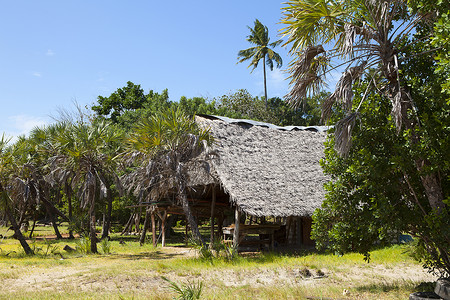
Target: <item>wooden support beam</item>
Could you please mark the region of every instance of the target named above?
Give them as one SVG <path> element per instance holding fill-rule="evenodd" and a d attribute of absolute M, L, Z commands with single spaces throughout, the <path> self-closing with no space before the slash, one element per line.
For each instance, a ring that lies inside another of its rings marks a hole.
<path fill-rule="evenodd" d="M 156 228 L 155 213 L 153 210 L 151 213 L 152 235 L 152 239 L 153 247 L 156 247 L 157 245 Z"/>
<path fill-rule="evenodd" d="M 236 206 L 235 213 L 235 226 L 233 236 L 233 246 L 237 248 L 239 243 L 239 238 L 240 220 L 241 214 L 238 208 L 238 206 Z"/>
<path fill-rule="evenodd" d="M 214 226 L 215 216 L 214 218 L 215 213 L 216 195 L 215 185 L 213 185 L 212 195 L 211 210 L 210 224 L 211 228 L 210 237 L 210 247 L 212 246 L 214 239 Z"/>
<path fill-rule="evenodd" d="M 163 213 L 161 220 L 162 224 L 161 222 L 162 241 L 162 247 L 165 247 L 165 241 L 166 225 L 167 215 L 167 211 L 166 209 Z"/>

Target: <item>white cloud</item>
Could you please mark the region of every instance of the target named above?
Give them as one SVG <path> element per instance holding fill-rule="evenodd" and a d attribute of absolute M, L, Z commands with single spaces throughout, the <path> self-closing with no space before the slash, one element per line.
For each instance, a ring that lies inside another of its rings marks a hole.
<path fill-rule="evenodd" d="M 38 77 L 42 77 L 42 73 L 40 72 L 35 71 L 35 72 L 32 73 L 33 76 Z"/>
<path fill-rule="evenodd" d="M 272 71 L 269 70 L 268 75 L 268 90 L 270 86 L 270 88 L 273 92 L 272 95 L 275 94 L 274 96 L 282 97 L 286 94 L 288 89 L 289 83 L 287 79 L 287 75 L 283 70 L 277 69 L 275 69 Z M 268 95 L 268 98 L 274 97 Z"/>
<path fill-rule="evenodd" d="M 55 55 L 55 51 L 54 53 L 51 49 L 48 49 L 46 53 L 46 56 L 54 56 Z"/>
<path fill-rule="evenodd" d="M 287 94 L 289 83 L 287 79 L 286 79 L 288 75 L 283 70 L 275 68 L 271 72 L 268 68 L 266 69 L 268 98 L 277 97 L 283 98 L 283 96 Z M 255 71 L 256 74 L 252 75 L 256 78 L 255 84 L 257 87 L 257 96 L 264 97 L 264 82 L 262 70 L 258 71 L 260 72 Z"/>
<path fill-rule="evenodd" d="M 14 140 L 18 135 L 28 135 L 30 131 L 36 127 L 40 127 L 49 124 L 49 120 L 45 119 L 45 118 L 26 115 L 22 114 L 23 115 L 17 115 L 8 117 L 9 129 L 7 133 L 6 131 L 6 136 L 12 136 Z"/>

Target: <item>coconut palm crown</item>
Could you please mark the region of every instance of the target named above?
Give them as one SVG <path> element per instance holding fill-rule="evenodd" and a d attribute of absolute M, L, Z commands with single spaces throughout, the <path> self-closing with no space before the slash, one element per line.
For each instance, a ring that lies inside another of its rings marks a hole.
<path fill-rule="evenodd" d="M 263 59 L 263 67 L 264 85 L 266 108 L 267 106 L 267 97 L 266 74 L 266 68 L 265 70 L 266 63 L 272 72 L 275 62 L 277 68 L 281 68 L 282 64 L 282 59 L 280 55 L 272 50 L 271 48 L 274 48 L 282 43 L 282 40 L 278 40 L 270 44 L 270 40 L 267 26 L 264 26 L 257 18 L 254 23 L 254 28 L 248 27 L 251 33 L 246 40 L 255 46 L 238 52 L 238 63 L 245 62 L 243 61 L 251 60 L 251 61 L 248 67 L 253 67 L 252 71 L 257 68 L 260 60 Z"/>

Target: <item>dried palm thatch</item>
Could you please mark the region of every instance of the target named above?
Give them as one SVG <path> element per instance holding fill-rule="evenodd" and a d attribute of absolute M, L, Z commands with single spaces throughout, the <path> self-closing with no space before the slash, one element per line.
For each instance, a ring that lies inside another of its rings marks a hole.
<path fill-rule="evenodd" d="M 245 213 L 255 216 L 272 216 L 276 217 L 297 216 L 310 216 L 316 208 L 320 207 L 325 195 L 323 185 L 328 179 L 323 173 L 319 163 L 324 154 L 325 133 L 321 132 L 301 131 L 287 131 L 248 125 L 230 124 L 218 119 L 213 120 L 203 117 L 197 117 L 197 122 L 202 126 L 209 128 L 216 141 L 214 148 L 217 154 L 212 160 L 211 165 L 212 172 L 225 191 L 229 194 L 231 203 L 238 206 Z"/>

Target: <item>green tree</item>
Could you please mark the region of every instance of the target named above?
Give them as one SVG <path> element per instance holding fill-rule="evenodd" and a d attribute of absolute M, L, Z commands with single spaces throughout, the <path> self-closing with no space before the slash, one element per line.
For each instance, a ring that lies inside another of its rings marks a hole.
<path fill-rule="evenodd" d="M 128 164 L 134 167 L 133 171 L 124 177 L 124 185 L 134 192 L 139 201 L 150 202 L 163 199 L 172 199 L 170 192 L 176 196 L 177 204 L 181 205 L 188 221 L 195 238 L 204 244 L 191 210 L 187 197 L 188 169 L 204 149 L 205 143 L 212 144 L 212 138 L 208 130 L 200 128 L 193 118 L 188 116 L 180 109 L 171 109 L 165 112 L 157 114 L 149 118 L 141 119 L 131 133 L 129 140 L 129 148 L 125 157 Z"/>
<path fill-rule="evenodd" d="M 450 270 L 448 247 L 449 234 L 445 227 L 448 214 L 448 184 L 446 174 L 446 165 L 433 158 L 446 152 L 440 146 L 435 150 L 427 150 L 430 142 L 430 133 L 438 129 L 446 129 L 448 125 L 442 126 L 437 115 L 443 107 L 431 97 L 437 96 L 441 100 L 440 87 L 437 95 L 427 94 L 421 87 L 425 86 L 429 89 L 436 77 L 427 77 L 424 73 L 433 74 L 435 63 L 430 61 L 422 65 L 424 72 L 415 74 L 409 70 L 411 58 L 424 59 L 433 51 L 423 33 L 432 32 L 433 10 L 426 14 L 413 12 L 407 8 L 406 1 L 397 0 L 385 1 L 361 0 L 357 1 L 313 0 L 289 1 L 284 9 L 285 34 L 289 36 L 288 42 L 291 46 L 291 53 L 296 56 L 290 67 L 292 88 L 286 99 L 292 104 L 299 105 L 308 93 L 316 91 L 323 83 L 323 76 L 340 65 L 346 68 L 334 91 L 322 104 L 323 110 L 322 116 L 326 119 L 330 117 L 332 112 L 338 110 L 334 104 L 340 103 L 341 118 L 336 124 L 334 144 L 338 154 L 344 157 L 349 154 L 355 124 L 359 119 L 362 127 L 371 127 L 369 118 L 361 118 L 361 110 L 365 107 L 377 103 L 379 107 L 390 107 L 390 116 L 385 118 L 396 130 L 396 134 L 405 140 L 397 149 L 397 159 L 410 159 L 401 165 L 403 173 L 402 181 L 412 184 L 394 200 L 407 201 L 413 193 L 418 199 L 415 203 L 423 208 L 424 218 L 435 221 L 410 223 L 409 226 L 415 226 L 426 246 L 427 252 L 433 258 L 434 265 L 442 270 Z M 361 80 L 365 81 L 365 89 L 359 92 L 356 104 L 354 97 L 354 85 Z M 354 173 L 355 177 L 362 176 L 365 169 L 354 168 L 344 169 L 340 171 Z M 364 197 L 356 191 L 354 197 L 363 201 Z M 420 106 L 424 94 L 428 100 Z M 375 93 L 379 93 L 383 97 L 371 97 Z M 350 191 L 341 195 L 348 198 Z M 351 235 L 344 235 L 345 239 L 351 239 Z M 336 58 L 341 58 L 340 63 L 336 63 Z M 374 114 L 379 113 L 374 106 Z M 424 45 L 419 49 L 418 44 Z M 337 214 L 343 211 L 338 209 Z M 329 45 L 324 47 L 321 43 Z"/>
<path fill-rule="evenodd" d="M 142 108 L 147 99 L 143 90 L 140 86 L 128 81 L 126 87 L 118 89 L 108 97 L 98 96 L 97 100 L 98 104 L 91 107 L 93 111 L 102 116 L 106 116 L 110 118 L 114 123 L 118 123 L 118 117 L 123 114 L 127 110 L 132 110 Z"/>
<path fill-rule="evenodd" d="M 206 114 L 213 115 L 217 114 L 216 103 L 213 99 L 213 101 L 209 101 L 206 99 L 202 97 L 198 97 L 188 98 L 184 96 L 182 96 L 179 101 L 177 107 L 181 109 L 188 114 L 188 115 L 193 116 L 197 114 Z"/>
<path fill-rule="evenodd" d="M 247 37 L 247 41 L 255 46 L 238 52 L 238 63 L 245 62 L 243 61 L 251 60 L 249 67 L 253 67 L 252 71 L 256 69 L 261 59 L 263 59 L 263 68 L 264 84 L 265 102 L 267 107 L 268 96 L 267 96 L 266 73 L 266 63 L 272 72 L 275 61 L 279 69 L 282 65 L 282 59 L 280 55 L 272 50 L 271 48 L 275 48 L 277 46 L 282 43 L 282 40 L 278 40 L 272 43 L 270 43 L 268 28 L 261 23 L 257 18 L 254 23 L 254 28 L 248 27 L 250 31 L 250 35 Z"/>
<path fill-rule="evenodd" d="M 233 93 L 228 94 L 224 95 L 217 99 L 218 110 L 219 114 L 225 116 L 233 118 L 241 118 L 269 122 L 269 113 L 266 108 L 265 102 L 257 97 L 253 97 L 248 91 L 244 89 L 240 89 Z"/>
<path fill-rule="evenodd" d="M 391 115 L 398 131 L 408 132 L 411 143 L 421 143 L 421 138 L 417 132 L 420 122 L 417 115 L 413 98 L 402 73 L 402 62 L 407 58 L 401 56 L 402 49 L 412 43 L 411 34 L 428 15 L 410 13 L 405 1 L 397 0 L 376 2 L 368 0 L 346 1 L 302 0 L 288 2 L 285 8 L 283 23 L 288 24 L 283 33 L 290 36 L 287 43 L 291 43 L 291 53 L 296 56 L 290 67 L 292 88 L 286 99 L 292 104 L 299 105 L 309 91 L 314 91 L 321 85 L 324 74 L 332 70 L 333 58 L 342 58 L 347 68 L 336 86 L 336 90 L 323 103 L 323 116 L 326 120 L 331 115 L 333 104 L 340 101 L 345 112 L 345 117 L 336 124 L 336 148 L 341 155 L 348 153 L 351 143 L 351 133 L 359 113 L 360 104 L 354 109 L 352 85 L 365 74 L 370 79 L 367 91 L 379 90 L 391 104 Z M 430 171 L 431 167 L 427 158 L 418 156 L 415 160 L 416 169 L 421 173 L 421 181 L 431 207 L 439 212 L 446 209 L 439 173 L 435 171 Z M 330 43 L 331 50 L 326 51 L 320 43 Z M 362 97 L 361 102 L 371 100 L 367 97 Z M 373 70 L 370 75 L 367 70 Z"/>

